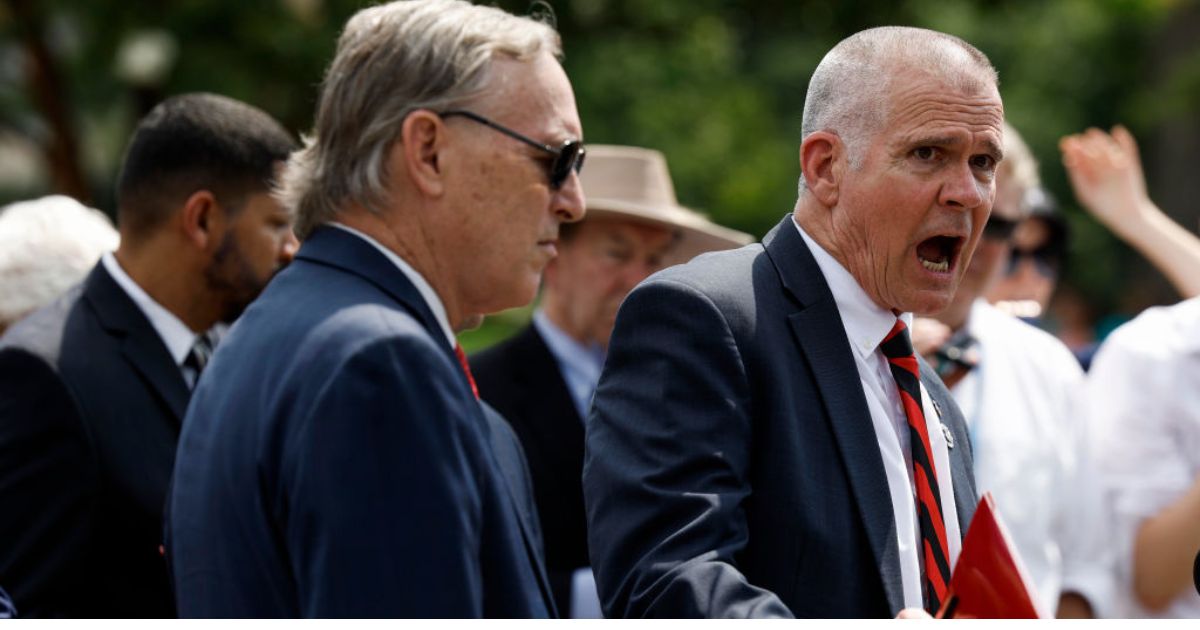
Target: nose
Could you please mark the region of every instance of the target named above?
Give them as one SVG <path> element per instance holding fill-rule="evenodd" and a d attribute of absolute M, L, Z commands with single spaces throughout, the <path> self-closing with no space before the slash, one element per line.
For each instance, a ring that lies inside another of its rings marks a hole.
<path fill-rule="evenodd" d="M 583 219 L 586 212 L 585 198 L 580 178 L 576 172 L 571 173 L 555 193 L 551 201 L 552 205 L 551 211 L 562 223 L 573 223 Z"/>
<path fill-rule="evenodd" d="M 289 264 L 293 259 L 299 247 L 299 242 L 293 230 L 288 228 L 285 236 L 280 248 L 279 255 L 279 261 L 281 266 Z"/>
<path fill-rule="evenodd" d="M 989 181 L 981 181 L 968 163 L 962 162 L 950 170 L 941 190 L 939 201 L 942 206 L 966 209 L 976 208 L 984 203 L 994 192 L 994 179 Z"/>

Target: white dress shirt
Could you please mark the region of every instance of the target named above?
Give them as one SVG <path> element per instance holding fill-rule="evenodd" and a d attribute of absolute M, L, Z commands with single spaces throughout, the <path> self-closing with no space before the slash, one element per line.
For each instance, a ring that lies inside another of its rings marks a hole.
<path fill-rule="evenodd" d="M 1062 591 L 1072 591 L 1085 596 L 1099 617 L 1111 614 L 1113 557 L 1099 483 L 1088 444 L 1085 419 L 1076 407 L 1084 374 L 1069 350 L 1054 336 L 1001 311 L 981 299 L 973 303 L 965 328 L 979 343 L 980 362 L 952 390 L 971 432 L 978 491 L 991 491 L 1026 568 L 1037 589 L 1042 612 L 1053 615 Z"/>
<path fill-rule="evenodd" d="M 534 314 L 533 323 L 556 362 L 581 420 L 586 421 L 592 397 L 597 386 L 603 366 L 605 353 L 598 345 L 586 346 L 574 339 L 552 322 L 540 307 Z"/>
<path fill-rule="evenodd" d="M 184 363 L 196 340 L 197 333 L 193 331 L 176 316 L 146 293 L 122 268 L 111 251 L 102 255 L 101 260 L 107 272 L 133 301 L 147 318 L 165 345 L 171 358 L 179 368 L 189 388 L 194 387 L 198 374 Z"/>
<path fill-rule="evenodd" d="M 793 218 L 793 222 L 811 251 L 833 295 L 854 355 L 883 462 L 894 512 L 905 607 L 922 608 L 922 561 L 915 486 L 909 439 L 909 429 L 896 384 L 886 359 L 878 347 L 893 327 L 897 318 L 892 312 L 875 304 L 848 271 L 805 232 Z M 961 538 L 947 445 L 938 413 L 922 383 L 922 401 L 937 479 L 949 552 L 948 560 L 952 569 L 961 551 Z M 907 325 L 911 325 L 911 314 L 900 315 Z"/>
<path fill-rule="evenodd" d="M 434 289 L 421 274 L 394 252 L 384 246 L 373 238 L 358 230 L 336 222 L 329 222 L 328 225 L 341 229 L 362 239 L 378 250 L 401 271 L 414 286 L 432 312 L 448 343 L 452 348 L 458 345 L 443 303 Z"/>
<path fill-rule="evenodd" d="M 1110 334 L 1097 353 L 1088 376 L 1087 390 L 1097 458 L 1113 513 L 1121 610 L 1116 611 L 1117 616 L 1200 618 L 1200 595 L 1188 586 L 1164 611 L 1155 614 L 1139 605 L 1132 594 L 1133 543 L 1139 525 L 1179 499 L 1200 479 L 1200 298 L 1194 298 L 1170 307 L 1151 308 Z M 1179 550 L 1190 559 L 1195 550 Z"/>

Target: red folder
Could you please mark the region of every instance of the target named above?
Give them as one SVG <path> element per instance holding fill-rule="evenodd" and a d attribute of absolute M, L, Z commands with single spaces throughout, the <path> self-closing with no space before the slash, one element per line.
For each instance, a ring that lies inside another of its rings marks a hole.
<path fill-rule="evenodd" d="M 951 578 L 947 597 L 936 618 L 1042 618 L 1036 602 L 1036 592 L 996 508 L 991 493 L 984 493 L 975 512 Z"/>

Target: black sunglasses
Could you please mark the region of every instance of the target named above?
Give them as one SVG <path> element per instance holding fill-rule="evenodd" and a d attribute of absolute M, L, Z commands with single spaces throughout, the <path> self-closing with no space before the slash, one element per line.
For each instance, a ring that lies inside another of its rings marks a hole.
<path fill-rule="evenodd" d="M 1062 265 L 1062 260 L 1060 251 L 1052 245 L 1043 245 L 1031 250 L 1013 248 L 1010 253 L 1006 274 L 1010 276 L 1016 273 L 1023 259 L 1028 259 L 1032 262 L 1037 273 L 1045 278 L 1056 278 Z"/>
<path fill-rule="evenodd" d="M 990 216 L 983 229 L 983 236 L 989 239 L 999 241 L 1005 241 L 1009 240 L 1019 223 L 1019 221 L 1000 218 L 993 214 Z"/>
<path fill-rule="evenodd" d="M 459 116 L 464 117 L 487 126 L 508 136 L 554 156 L 554 160 L 550 163 L 549 178 L 549 184 L 552 189 L 559 189 L 569 176 L 572 170 L 577 173 L 581 172 L 586 155 L 586 149 L 582 142 L 575 140 L 567 141 L 557 148 L 537 141 L 477 114 L 466 110 L 450 110 L 437 113 L 444 118 Z"/>

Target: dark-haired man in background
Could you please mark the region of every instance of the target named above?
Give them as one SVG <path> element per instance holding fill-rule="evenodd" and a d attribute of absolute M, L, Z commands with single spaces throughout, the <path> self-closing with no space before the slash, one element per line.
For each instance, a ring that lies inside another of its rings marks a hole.
<path fill-rule="evenodd" d="M 297 249 L 289 215 L 269 194 L 277 168 L 295 147 L 295 139 L 266 113 L 238 101 L 206 93 L 169 98 L 142 119 L 127 149 L 117 189 L 120 244 L 116 252 L 105 254 L 83 283 L 12 328 L 0 340 L 0 506 L 0 578 L 23 616 L 173 617 L 174 607 L 161 550 L 162 512 L 182 419 L 192 388 L 212 348 L 212 326 L 234 319 Z"/>

